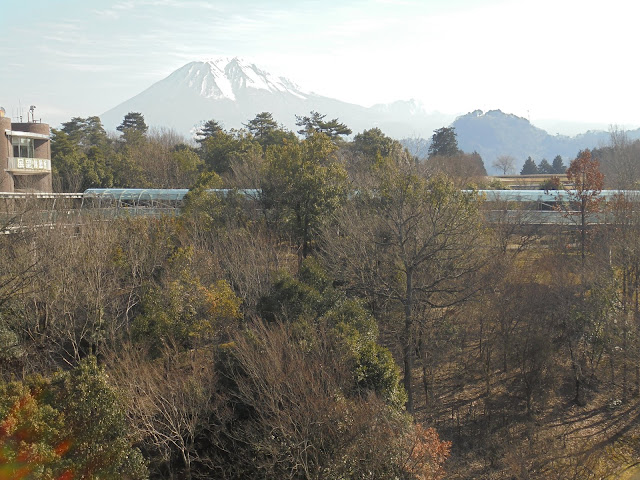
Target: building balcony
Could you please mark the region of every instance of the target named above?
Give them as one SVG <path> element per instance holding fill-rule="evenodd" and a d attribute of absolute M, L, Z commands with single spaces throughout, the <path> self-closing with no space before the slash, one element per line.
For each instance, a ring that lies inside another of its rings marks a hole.
<path fill-rule="evenodd" d="M 47 174 L 51 172 L 51 160 L 42 158 L 8 157 L 8 167 L 6 171 L 15 175 Z"/>
<path fill-rule="evenodd" d="M 5 134 L 9 137 L 19 137 L 35 139 L 42 140 L 50 140 L 50 136 L 44 134 L 32 132 L 15 130 L 5 129 Z"/>

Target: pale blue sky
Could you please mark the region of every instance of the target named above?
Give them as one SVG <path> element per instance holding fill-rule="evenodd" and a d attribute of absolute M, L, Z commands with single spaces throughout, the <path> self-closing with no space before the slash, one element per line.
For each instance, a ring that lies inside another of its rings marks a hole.
<path fill-rule="evenodd" d="M 617 124 L 629 128 L 640 125 L 640 102 L 637 60 L 639 3 L 631 0 L 379 0 L 220 1 L 194 0 L 31 0 L 27 2 L 7 2 L 2 6 L 3 46 L 0 50 L 0 103 L 10 116 L 34 103 L 37 115 L 54 126 L 74 116 L 98 115 L 138 93 L 190 61 L 221 55 L 249 58 L 273 74 L 286 76 L 306 90 L 364 105 L 414 98 L 422 101 L 426 109 L 455 114 L 479 109 L 496 109 L 530 118 L 533 123 L 547 119 L 580 121 L 593 125 Z"/>

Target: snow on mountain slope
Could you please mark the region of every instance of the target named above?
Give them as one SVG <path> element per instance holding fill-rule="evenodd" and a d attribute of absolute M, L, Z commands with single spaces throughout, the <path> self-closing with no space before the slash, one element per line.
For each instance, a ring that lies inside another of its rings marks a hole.
<path fill-rule="evenodd" d="M 207 120 L 214 119 L 223 124 L 224 128 L 240 128 L 260 112 L 269 111 L 277 121 L 290 130 L 297 130 L 295 115 L 308 115 L 312 110 L 344 122 L 356 133 L 368 128 L 379 127 L 387 134 L 399 138 L 406 136 L 431 136 L 433 130 L 445 125 L 441 115 L 430 115 L 422 108 L 401 108 L 397 106 L 391 109 L 377 108 L 367 108 L 304 91 L 291 80 L 273 75 L 253 63 L 237 57 L 218 57 L 209 60 L 190 62 L 137 95 L 101 115 L 102 122 L 108 130 L 114 130 L 128 112 L 139 112 L 143 114 L 147 125 L 169 127 L 184 135 L 188 135 L 198 125 Z"/>
<path fill-rule="evenodd" d="M 191 62 L 173 73 L 169 78 L 186 85 L 191 89 L 198 91 L 203 98 L 223 99 L 236 100 L 236 96 L 242 89 L 252 89 L 263 90 L 274 93 L 280 93 L 285 92 L 303 99 L 308 97 L 294 83 L 284 77 L 276 78 L 251 63 L 239 58 L 220 57 L 202 62 Z"/>
<path fill-rule="evenodd" d="M 480 153 L 488 170 L 492 161 L 500 155 L 513 155 L 519 166 L 529 154 L 538 162 L 543 157 L 550 161 L 559 154 L 569 161 L 579 149 L 596 147 L 608 134 L 604 132 L 593 132 L 575 137 L 553 136 L 530 124 L 528 120 L 496 110 L 485 112 L 478 110 L 454 119 L 450 116 L 435 112 L 429 113 L 424 105 L 414 100 L 402 101 L 367 108 L 305 91 L 289 80 L 272 75 L 255 64 L 236 57 L 220 57 L 213 59 L 188 63 L 141 93 L 101 115 L 103 123 L 107 129 L 114 131 L 128 112 L 141 112 L 149 126 L 168 127 L 187 137 L 191 137 L 196 128 L 205 121 L 213 119 L 222 124 L 225 129 L 240 128 L 261 112 L 270 112 L 275 120 L 290 130 L 297 131 L 296 115 L 308 115 L 312 110 L 326 115 L 328 119 L 337 118 L 351 128 L 355 134 L 376 127 L 393 138 L 430 139 L 435 129 L 450 125 L 455 126 L 460 149 L 469 152 L 476 151 Z M 413 141 L 408 144 L 412 150 L 423 143 Z"/>

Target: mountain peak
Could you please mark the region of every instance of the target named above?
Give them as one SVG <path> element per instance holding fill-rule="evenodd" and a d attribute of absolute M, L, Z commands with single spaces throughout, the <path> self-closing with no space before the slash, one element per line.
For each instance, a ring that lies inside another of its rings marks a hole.
<path fill-rule="evenodd" d="M 228 99 L 226 100 L 236 101 L 238 97 L 250 94 L 251 90 L 262 90 L 272 93 L 279 93 L 290 94 L 302 99 L 307 98 L 308 94 L 302 91 L 294 82 L 282 77 L 276 77 L 258 67 L 255 63 L 250 62 L 239 57 L 215 57 L 206 60 L 190 62 L 172 74 L 173 80 L 189 88 L 201 97 L 216 100 Z"/>
<path fill-rule="evenodd" d="M 389 107 L 367 108 L 303 90 L 289 79 L 269 73 L 266 68 L 250 60 L 236 56 L 217 56 L 190 62 L 138 94 L 102 114 L 101 118 L 106 128 L 115 129 L 129 111 L 143 113 L 147 125 L 170 127 L 187 136 L 196 125 L 213 118 L 227 129 L 240 128 L 260 112 L 270 112 L 279 124 L 293 131 L 297 130 L 296 116 L 315 111 L 333 118 L 338 118 L 355 132 L 376 127 L 393 137 L 430 135 L 434 129 L 450 123 L 454 117 L 436 113 L 428 113 L 420 102 L 414 100 L 400 101 Z"/>

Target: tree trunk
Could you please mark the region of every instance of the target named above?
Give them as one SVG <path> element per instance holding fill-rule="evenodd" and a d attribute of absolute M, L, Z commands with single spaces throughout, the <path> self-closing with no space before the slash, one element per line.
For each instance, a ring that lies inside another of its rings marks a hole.
<path fill-rule="evenodd" d="M 425 398 L 425 406 L 427 409 L 430 405 L 429 396 L 430 398 L 430 386 L 429 373 L 427 364 L 427 360 L 428 353 L 425 347 L 422 337 L 425 334 L 422 332 L 420 337 L 418 349 L 419 349 L 419 354 L 422 361 L 422 381 Z"/>
<path fill-rule="evenodd" d="M 404 347 L 404 373 L 403 384 L 405 388 L 407 395 L 406 409 L 409 413 L 413 414 L 413 395 L 411 386 L 412 384 L 413 357 L 412 353 L 412 349 L 409 341 L 406 341 Z"/>
<path fill-rule="evenodd" d="M 307 218 L 306 215 L 304 219 L 303 236 L 302 255 L 303 259 L 306 259 L 309 253 L 309 223 Z"/>
<path fill-rule="evenodd" d="M 586 230 L 586 209 L 585 200 L 582 201 L 581 212 L 581 256 L 582 265 L 584 268 L 585 254 Z"/>
<path fill-rule="evenodd" d="M 191 466 L 190 457 L 189 453 L 182 450 L 181 455 L 182 453 L 183 460 L 185 467 L 185 473 L 184 471 L 185 476 L 184 478 L 188 480 L 191 480 L 192 478 Z"/>
<path fill-rule="evenodd" d="M 626 311 L 624 315 L 623 334 L 623 357 L 622 388 L 623 386 L 622 398 L 623 402 L 627 402 L 628 388 L 628 328 L 628 319 Z"/>
<path fill-rule="evenodd" d="M 634 313 L 633 322 L 635 329 L 636 333 L 635 338 L 637 338 L 638 329 L 639 307 L 639 278 L 639 271 L 637 263 L 634 267 L 634 290 L 633 295 L 635 295 L 634 308 Z M 640 395 L 640 365 L 637 364 L 638 360 L 636 357 L 635 361 L 636 365 L 635 370 L 635 395 L 636 397 Z M 637 339 L 634 343 L 635 351 L 633 352 L 637 354 Z"/>
<path fill-rule="evenodd" d="M 404 305 L 405 324 L 404 327 L 404 344 L 403 348 L 404 362 L 404 377 L 403 382 L 407 395 L 407 399 L 406 408 L 409 413 L 413 413 L 412 373 L 413 367 L 412 329 L 413 323 L 412 313 L 413 303 L 412 271 L 409 269 L 406 274 L 406 293 Z"/>
<path fill-rule="evenodd" d="M 429 396 L 430 398 L 430 385 L 428 372 L 427 367 L 424 363 L 422 369 L 422 377 L 423 387 L 425 395 L 425 406 L 428 408 L 430 405 Z"/>
<path fill-rule="evenodd" d="M 572 345 L 570 343 L 569 347 L 573 373 L 574 373 L 574 403 L 581 406 L 583 405 L 582 392 L 583 387 L 582 382 L 582 370 L 579 364 L 573 349 Z"/>
<path fill-rule="evenodd" d="M 487 347 L 484 360 L 485 378 L 485 394 L 486 398 L 489 398 L 491 394 L 491 350 Z"/>
<path fill-rule="evenodd" d="M 623 303 L 622 308 L 623 306 L 623 349 L 622 353 L 623 357 L 622 376 L 622 398 L 623 402 L 627 402 L 628 386 L 628 319 L 629 311 L 628 304 L 630 285 L 630 276 L 626 267 L 623 270 L 623 279 L 622 284 L 623 290 L 622 295 Z M 612 373 L 614 369 L 612 364 Z"/>

